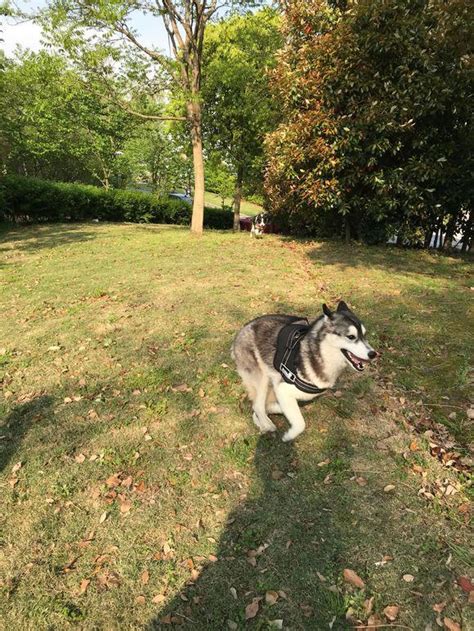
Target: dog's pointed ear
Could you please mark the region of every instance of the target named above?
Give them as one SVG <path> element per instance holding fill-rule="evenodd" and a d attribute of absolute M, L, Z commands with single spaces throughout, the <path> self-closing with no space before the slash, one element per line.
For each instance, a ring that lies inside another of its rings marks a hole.
<path fill-rule="evenodd" d="M 324 305 L 323 303 L 322 308 L 324 315 L 328 317 L 328 318 L 332 318 L 332 314 L 333 315 L 331 311 L 325 303 Z"/>
<path fill-rule="evenodd" d="M 337 308 L 337 312 L 346 311 L 350 311 L 350 309 L 346 303 L 342 300 L 341 300 L 338 305 Z"/>

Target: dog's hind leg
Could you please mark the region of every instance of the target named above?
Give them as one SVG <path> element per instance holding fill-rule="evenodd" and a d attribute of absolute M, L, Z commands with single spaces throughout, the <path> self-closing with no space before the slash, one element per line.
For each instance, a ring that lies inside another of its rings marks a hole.
<path fill-rule="evenodd" d="M 266 404 L 269 385 L 269 379 L 266 375 L 262 375 L 259 383 L 257 387 L 256 395 L 253 406 L 253 420 L 262 432 L 271 432 L 276 430 L 276 427 L 266 413 Z"/>
<path fill-rule="evenodd" d="M 248 396 L 250 401 L 254 402 L 257 394 L 257 389 L 255 385 L 255 377 L 252 373 L 244 371 L 238 370 L 240 376 L 247 391 Z"/>
<path fill-rule="evenodd" d="M 281 407 L 276 398 L 275 391 L 271 385 L 268 390 L 266 402 L 266 412 L 269 414 L 283 414 Z"/>
<path fill-rule="evenodd" d="M 289 422 L 290 424 L 290 428 L 283 436 L 282 440 L 285 442 L 291 441 L 304 431 L 305 427 L 305 422 L 297 401 L 293 394 L 288 388 L 288 384 L 284 383 L 280 383 L 275 389 L 275 393 L 279 404 L 283 413 Z"/>

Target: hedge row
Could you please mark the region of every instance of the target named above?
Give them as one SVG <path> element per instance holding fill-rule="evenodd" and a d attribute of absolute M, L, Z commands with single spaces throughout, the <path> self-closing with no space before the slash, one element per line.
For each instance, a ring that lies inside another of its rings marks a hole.
<path fill-rule="evenodd" d="M 191 219 L 191 206 L 184 201 L 156 196 L 149 193 L 117 189 L 107 190 L 88 185 L 56 182 L 20 176 L 8 175 L 0 179 L 0 219 L 17 223 L 61 222 L 90 220 L 97 219 L 103 221 L 124 221 L 142 223 L 190 224 Z M 232 228 L 232 213 L 221 209 L 205 208 L 204 227 L 222 229 Z"/>

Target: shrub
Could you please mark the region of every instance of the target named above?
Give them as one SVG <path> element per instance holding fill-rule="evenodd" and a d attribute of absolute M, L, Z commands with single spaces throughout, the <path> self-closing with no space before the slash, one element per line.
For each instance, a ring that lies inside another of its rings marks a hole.
<path fill-rule="evenodd" d="M 472 91 L 471 47 L 474 4 L 466 0 L 446 1 L 398 0 L 351 2 L 327 0 L 295 0 L 286 4 L 284 23 L 286 46 L 282 49 L 272 82 L 280 101 L 284 120 L 267 140 L 266 190 L 272 210 L 279 216 L 285 216 L 291 229 L 324 236 L 329 228 L 332 234 L 358 238 L 370 243 L 385 242 L 388 235 L 397 233 L 401 241 L 417 245 L 420 239 L 429 243 L 432 232 L 438 229 L 464 229 L 463 217 L 472 205 L 473 176 Z M 467 242 L 471 233 L 464 231 Z"/>
<path fill-rule="evenodd" d="M 221 229 L 232 229 L 233 225 L 233 213 L 231 208 L 224 209 L 214 208 L 209 207 L 205 208 L 204 221 L 204 226 L 208 228 Z"/>
<path fill-rule="evenodd" d="M 191 219 L 191 206 L 184 201 L 157 196 L 145 192 L 116 189 L 107 190 L 88 185 L 55 182 L 13 175 L 7 175 L 0 180 L 0 219 L 17 223 L 62 222 L 98 219 L 104 221 L 127 221 L 137 223 L 154 223 L 189 224 Z M 204 223 L 205 227 L 224 229 L 232 227 L 232 212 L 206 207 Z"/>

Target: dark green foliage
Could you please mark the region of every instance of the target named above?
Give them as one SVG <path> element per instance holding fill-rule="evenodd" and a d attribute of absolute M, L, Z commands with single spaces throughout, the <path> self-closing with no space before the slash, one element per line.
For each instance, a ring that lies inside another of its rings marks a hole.
<path fill-rule="evenodd" d="M 428 245 L 433 231 L 462 232 L 467 247 L 471 239 L 468 218 L 473 196 L 472 52 L 473 4 L 466 1 L 385 0 L 381 2 L 365 0 L 348 4 L 326 0 L 296 0 L 287 4 L 284 25 L 286 43 L 273 76 L 273 83 L 281 102 L 284 121 L 267 140 L 268 157 L 266 187 L 271 209 L 277 214 L 285 215 L 292 229 L 322 236 L 328 227 L 333 234 L 360 239 L 368 243 L 385 242 L 388 236 L 398 235 L 400 243 L 418 246 Z"/>
<path fill-rule="evenodd" d="M 88 185 L 56 182 L 10 175 L 4 177 L 0 182 L 0 220 L 22 223 L 80 221 L 97 219 L 103 221 L 126 221 L 136 223 L 150 223 L 189 224 L 191 216 L 191 206 L 181 200 L 158 197 L 152 194 L 134 191 L 115 189 L 107 190 Z M 204 223 L 206 227 L 224 229 L 232 227 L 232 212 L 207 208 Z"/>

